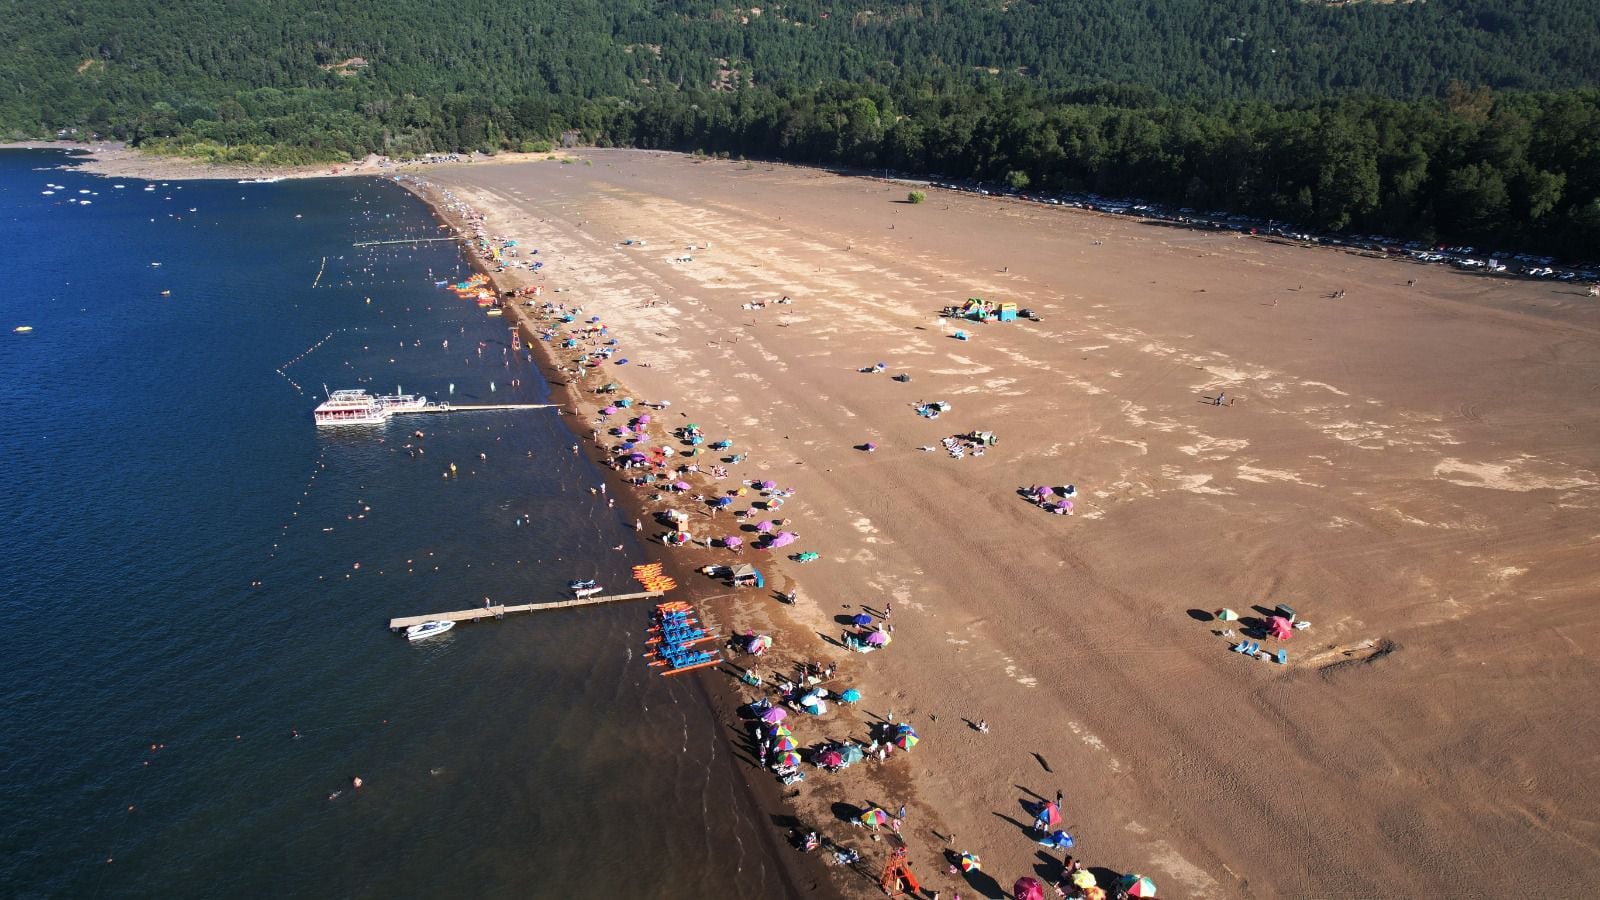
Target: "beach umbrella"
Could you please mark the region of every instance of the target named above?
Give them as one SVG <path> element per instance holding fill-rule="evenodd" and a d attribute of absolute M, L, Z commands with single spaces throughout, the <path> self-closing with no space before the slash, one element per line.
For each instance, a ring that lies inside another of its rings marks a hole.
<path fill-rule="evenodd" d="M 1271 636 L 1279 640 L 1286 640 L 1290 638 L 1293 632 L 1292 625 L 1287 618 L 1280 616 L 1271 616 L 1268 621 L 1268 630 Z"/>
<path fill-rule="evenodd" d="M 1013 888 L 1013 894 L 1016 900 L 1045 900 L 1044 886 L 1038 879 L 1028 876 L 1024 876 L 1016 881 Z"/>
<path fill-rule="evenodd" d="M 850 765 L 862 761 L 865 756 L 864 752 L 861 747 L 853 743 L 846 743 L 839 751 L 843 765 Z"/>
<path fill-rule="evenodd" d="M 741 537 L 735 536 L 729 536 L 723 539 L 724 546 L 728 548 L 736 549 L 741 547 L 743 542 Z"/>
<path fill-rule="evenodd" d="M 886 811 L 879 807 L 874 807 L 864 812 L 859 818 L 860 821 L 869 826 L 874 828 L 887 823 L 890 817 Z"/>
<path fill-rule="evenodd" d="M 791 751 L 781 753 L 778 757 L 778 765 L 791 767 L 800 765 L 801 761 L 801 757 L 799 753 Z"/>
<path fill-rule="evenodd" d="M 870 624 L 874 621 L 874 617 L 866 613 L 858 613 L 852 617 L 851 622 L 857 626 L 865 626 Z"/>
<path fill-rule="evenodd" d="M 1075 846 L 1075 839 L 1065 831 L 1057 830 L 1039 842 L 1054 849 L 1069 849 Z"/>
<path fill-rule="evenodd" d="M 1238 620 L 1239 616 L 1237 612 L 1229 608 L 1222 608 L 1216 614 L 1216 618 L 1221 621 L 1229 622 Z"/>
<path fill-rule="evenodd" d="M 835 750 L 827 750 L 819 754 L 817 758 L 817 765 L 828 768 L 837 768 L 843 765 L 843 759 L 840 753 Z"/>
<path fill-rule="evenodd" d="M 880 631 L 875 631 L 867 636 L 866 642 L 871 645 L 880 647 L 885 646 L 890 642 L 890 637 L 886 632 Z"/>
<path fill-rule="evenodd" d="M 1082 869 L 1072 875 L 1072 883 L 1077 887 L 1086 889 L 1096 886 L 1096 880 L 1093 874 L 1087 869 Z"/>
<path fill-rule="evenodd" d="M 691 486 L 686 482 L 682 481 L 678 481 L 671 484 L 672 489 L 679 492 L 683 492 L 689 490 Z"/>
<path fill-rule="evenodd" d="M 861 693 L 856 688 L 851 688 L 844 691 L 838 698 L 843 702 L 848 703 L 855 703 L 859 701 L 861 697 Z"/>
<path fill-rule="evenodd" d="M 791 737 L 783 737 L 777 739 L 775 745 L 777 750 L 785 752 L 796 750 L 798 745 Z"/>
<path fill-rule="evenodd" d="M 903 750 L 911 750 L 920 740 L 920 736 L 915 731 L 907 729 L 902 731 L 894 740 L 894 743 Z"/>
<path fill-rule="evenodd" d="M 1059 806 L 1052 801 L 1047 801 L 1040 810 L 1035 820 L 1042 821 L 1048 826 L 1058 824 L 1061 818 Z"/>
<path fill-rule="evenodd" d="M 763 653 L 772 646 L 772 640 L 770 636 L 764 635 L 752 635 L 748 640 L 746 644 L 746 652 L 754 654 L 758 654 Z"/>
<path fill-rule="evenodd" d="M 799 703 L 803 705 L 813 705 L 822 700 L 822 693 L 821 689 L 815 689 L 805 694 L 799 699 Z"/>
<path fill-rule="evenodd" d="M 650 424 L 653 420 L 651 414 L 645 414 L 638 417 L 637 422 L 641 426 Z"/>
<path fill-rule="evenodd" d="M 774 490 L 778 487 L 775 482 L 770 480 L 764 480 L 757 482 L 756 486 L 761 490 L 766 491 Z"/>
<path fill-rule="evenodd" d="M 1138 874 L 1129 873 L 1123 876 L 1120 883 L 1121 889 L 1131 897 L 1146 898 L 1152 898 L 1156 896 L 1156 884 L 1148 878 Z"/>
<path fill-rule="evenodd" d="M 641 453 L 630 453 L 627 458 L 629 462 L 636 463 L 643 463 L 647 461 L 647 457 Z"/>
<path fill-rule="evenodd" d="M 1083 900 L 1106 900 L 1106 895 L 1105 890 L 1097 886 L 1092 886 L 1087 888 L 1083 889 Z"/>
<path fill-rule="evenodd" d="M 771 532 L 774 526 L 773 522 L 767 520 L 763 520 L 755 525 L 757 531 L 764 534 Z"/>
<path fill-rule="evenodd" d="M 780 548 L 793 543 L 797 540 L 797 536 L 791 532 L 784 531 L 774 535 L 768 545 L 773 548 Z"/>
<path fill-rule="evenodd" d="M 969 873 L 976 870 L 981 870 L 981 859 L 978 855 L 970 853 L 962 853 L 960 859 L 959 864 L 962 871 Z"/>
<path fill-rule="evenodd" d="M 711 501 L 711 505 L 717 508 L 725 508 L 733 504 L 734 500 L 730 497 L 721 497 Z"/>
<path fill-rule="evenodd" d="M 780 724 L 771 728 L 768 736 L 775 737 L 792 737 L 792 731 L 786 726 Z"/>
<path fill-rule="evenodd" d="M 785 720 L 787 716 L 787 711 L 780 707 L 769 707 L 761 716 L 762 721 L 772 724 L 776 724 Z"/>
<path fill-rule="evenodd" d="M 602 415 L 610 415 L 618 413 L 618 408 L 614 406 L 606 406 L 600 410 Z"/>

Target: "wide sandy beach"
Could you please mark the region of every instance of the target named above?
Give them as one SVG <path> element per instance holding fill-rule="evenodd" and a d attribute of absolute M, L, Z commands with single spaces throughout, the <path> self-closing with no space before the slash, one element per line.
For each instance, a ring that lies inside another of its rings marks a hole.
<path fill-rule="evenodd" d="M 754 665 L 770 677 L 796 659 L 832 659 L 865 702 L 794 724 L 799 742 L 856 736 L 884 717 L 913 723 L 925 740 L 911 752 L 832 775 L 812 770 L 785 812 L 862 851 L 874 873 L 885 852 L 837 815 L 870 803 L 908 808 L 902 835 L 925 887 L 998 897 L 1019 876 L 1059 871 L 1030 834 L 1024 804 L 1065 792 L 1065 824 L 1088 865 L 1151 876 L 1169 897 L 1306 897 L 1588 895 L 1600 881 L 1600 779 L 1596 779 L 1600 553 L 1600 307 L 1580 286 L 1477 276 L 1431 266 L 940 191 L 906 205 L 907 186 L 787 167 L 625 151 L 588 151 L 586 163 L 471 164 L 415 172 L 485 214 L 488 231 L 539 249 L 541 298 L 603 317 L 631 364 L 601 370 L 641 399 L 670 400 L 665 426 L 695 421 L 749 455 L 733 479 L 770 478 L 798 492 L 782 512 L 820 560 L 800 566 L 774 553 L 697 548 L 676 553 L 687 563 L 757 561 L 775 590 L 798 590 L 798 605 L 688 577 L 679 592 L 725 626 L 775 634 L 775 656 Z M 1257 618 L 1284 603 L 1310 624 L 1283 644 L 1287 665 L 1230 652 L 1242 623 L 1210 619 L 1223 606 Z M 864 656 L 839 649 L 840 617 L 893 603 L 894 644 Z M 1042 321 L 962 325 L 938 310 L 978 295 L 1035 310 Z M 1050 515 L 1023 498 L 1021 487 L 1076 484 L 1075 516 Z M 978 429 L 999 438 L 982 456 L 949 457 L 939 440 Z M 827 869 L 825 893 L 874 894 L 877 886 L 842 867 Z M 984 873 L 967 882 L 946 874 L 947 850 L 982 854 Z M 739 533 L 736 521 L 698 512 L 696 538 Z M 707 674 L 730 704 L 758 692 Z M 917 401 L 952 404 L 935 420 L 916 415 Z"/>
<path fill-rule="evenodd" d="M 671 400 L 668 427 L 691 418 L 750 455 L 736 477 L 769 477 L 798 490 L 785 512 L 821 560 L 803 566 L 757 551 L 776 589 L 799 589 L 796 607 L 700 581 L 685 586 L 732 626 L 774 631 L 781 659 L 831 658 L 867 697 L 861 708 L 795 726 L 801 741 L 865 734 L 865 723 L 887 715 L 916 724 L 924 742 L 888 763 L 810 775 L 793 801 L 803 821 L 875 850 L 832 814 L 869 802 L 908 806 L 904 834 L 923 882 L 950 893 L 944 850 L 976 851 L 997 884 L 1056 871 L 1029 834 L 1023 803 L 1065 791 L 1065 822 L 1088 864 L 1151 875 L 1167 896 L 1503 896 L 1535 885 L 1551 895 L 1587 893 L 1600 879 L 1600 787 L 1594 767 L 1597 626 L 1600 308 L 1579 286 L 1479 277 L 1446 269 L 933 190 L 923 205 L 902 204 L 906 186 L 794 168 L 598 150 L 587 165 L 539 163 L 432 168 L 424 176 L 484 212 L 490 231 L 540 250 L 545 296 L 604 317 L 633 364 L 608 371 L 641 398 Z M 1284 644 L 1288 665 L 1236 654 L 1209 612 L 1228 606 L 1251 618 L 1280 603 L 1312 624 Z M 893 602 L 894 644 L 868 656 L 840 651 L 838 617 Z M 962 326 L 937 314 L 972 295 L 1017 302 L 1043 321 Z M 1050 515 L 1023 499 L 1019 487 L 1076 484 L 1076 516 Z M 999 442 L 979 458 L 918 449 L 967 430 L 994 431 Z M 875 886 L 835 869 L 834 889 L 870 893 Z M 736 532 L 726 519 L 695 524 L 696 537 Z M 950 402 L 936 420 L 915 415 L 914 402 Z M 727 550 L 695 550 L 692 561 L 741 559 Z"/>

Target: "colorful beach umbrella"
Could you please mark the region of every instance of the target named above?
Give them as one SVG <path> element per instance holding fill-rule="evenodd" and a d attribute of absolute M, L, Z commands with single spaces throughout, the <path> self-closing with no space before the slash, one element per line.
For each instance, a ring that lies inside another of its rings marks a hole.
<path fill-rule="evenodd" d="M 776 724 L 785 720 L 787 716 L 787 711 L 780 707 L 769 707 L 761 716 L 762 721 L 772 724 Z"/>
<path fill-rule="evenodd" d="M 792 767 L 800 765 L 802 761 L 800 754 L 793 751 L 781 752 L 778 758 L 778 765 Z"/>
<path fill-rule="evenodd" d="M 847 703 L 855 703 L 859 701 L 861 697 L 860 691 L 854 688 L 850 688 L 841 693 L 839 696 L 840 701 Z"/>
<path fill-rule="evenodd" d="M 1216 614 L 1216 618 L 1222 621 L 1229 622 L 1238 620 L 1239 616 L 1237 612 L 1229 608 L 1222 608 Z"/>
<path fill-rule="evenodd" d="M 960 858 L 959 864 L 962 872 L 971 872 L 977 870 L 981 870 L 981 859 L 978 855 L 970 853 L 963 853 Z"/>
<path fill-rule="evenodd" d="M 920 736 L 915 731 L 907 729 L 903 731 L 894 738 L 894 743 L 903 750 L 911 750 L 920 740 Z"/>
<path fill-rule="evenodd" d="M 1059 824 L 1061 817 L 1060 810 L 1058 805 L 1052 801 L 1047 801 L 1040 810 L 1036 818 L 1039 821 L 1043 821 L 1045 825 L 1049 826 Z"/>
<path fill-rule="evenodd" d="M 875 646 L 886 646 L 890 641 L 890 637 L 887 632 L 881 631 L 875 631 L 867 636 L 866 641 L 869 644 Z"/>
<path fill-rule="evenodd" d="M 1024 876 L 1016 881 L 1013 888 L 1013 895 L 1016 900 L 1045 900 L 1044 886 L 1038 879 L 1028 876 Z"/>
<path fill-rule="evenodd" d="M 1271 616 L 1268 621 L 1268 630 L 1271 636 L 1279 640 L 1287 640 L 1292 636 L 1293 632 L 1292 624 L 1286 617 L 1278 616 Z"/>
<path fill-rule="evenodd" d="M 887 823 L 890 817 L 886 811 L 879 807 L 874 807 L 864 812 L 859 818 L 860 821 L 874 828 Z"/>
<path fill-rule="evenodd" d="M 864 612 L 854 615 L 851 619 L 852 624 L 859 626 L 864 626 L 872 624 L 874 620 L 873 616 Z"/>
<path fill-rule="evenodd" d="M 775 746 L 777 750 L 786 752 L 796 750 L 798 745 L 791 737 L 781 737 L 776 742 Z"/>
<path fill-rule="evenodd" d="M 779 724 L 770 729 L 769 736 L 776 737 L 792 737 L 792 731 L 786 726 Z"/>
<path fill-rule="evenodd" d="M 1156 896 L 1156 884 L 1148 878 L 1138 874 L 1131 873 L 1123 876 L 1120 883 L 1122 890 L 1131 897 L 1144 898 L 1152 898 Z"/>

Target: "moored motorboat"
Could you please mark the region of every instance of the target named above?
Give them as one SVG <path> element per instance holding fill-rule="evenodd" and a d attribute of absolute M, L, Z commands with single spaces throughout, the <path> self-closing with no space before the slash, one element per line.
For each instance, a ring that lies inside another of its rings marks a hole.
<path fill-rule="evenodd" d="M 415 641 L 446 632 L 453 628 L 456 623 L 446 620 L 435 620 L 411 626 L 405 629 L 405 634 L 408 640 Z"/>

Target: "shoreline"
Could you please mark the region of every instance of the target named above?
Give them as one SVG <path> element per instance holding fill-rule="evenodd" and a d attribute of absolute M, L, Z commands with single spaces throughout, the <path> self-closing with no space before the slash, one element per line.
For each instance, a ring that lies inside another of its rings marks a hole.
<path fill-rule="evenodd" d="M 587 447 L 583 452 L 601 467 L 608 493 L 625 513 L 643 522 L 652 517 L 642 492 L 636 493 L 611 465 L 606 454 L 596 448 L 599 442 L 584 433 L 579 418 L 595 415 L 604 404 L 585 397 L 581 384 L 562 371 L 551 344 L 539 339 L 535 319 L 528 309 L 514 302 L 503 306 L 534 358 L 557 403 L 559 413 L 576 446 Z M 468 222 L 453 213 L 438 187 L 412 173 L 409 177 L 393 178 L 394 182 L 421 200 L 437 221 L 459 239 L 474 271 L 486 277 L 499 297 L 532 284 L 492 271 L 472 244 L 474 237 Z M 765 769 L 745 770 L 739 767 L 746 750 L 724 733 L 719 739 L 728 750 L 725 777 L 732 779 L 754 815 L 765 817 L 776 808 L 788 808 L 781 788 Z M 816 888 L 821 872 L 814 859 L 801 854 L 779 840 L 774 830 L 753 822 L 760 843 L 769 850 L 780 879 L 791 897 L 797 898 Z M 659 564 L 679 585 L 672 598 L 694 603 L 705 618 L 707 600 L 696 596 L 702 577 L 698 568 L 654 541 L 641 536 L 636 540 L 646 561 Z M 738 725 L 735 705 L 706 683 L 711 674 L 728 675 L 733 663 L 719 644 L 720 665 L 690 676 L 694 689 L 722 729 Z M 609 379 L 624 384 L 619 375 Z"/>

